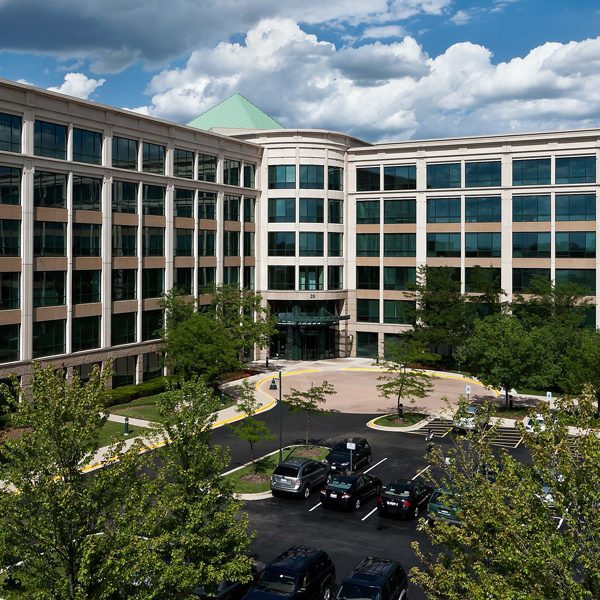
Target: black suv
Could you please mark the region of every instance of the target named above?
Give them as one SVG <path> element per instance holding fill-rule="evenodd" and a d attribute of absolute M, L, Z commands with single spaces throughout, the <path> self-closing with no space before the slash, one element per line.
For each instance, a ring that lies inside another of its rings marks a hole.
<path fill-rule="evenodd" d="M 330 466 L 332 473 L 341 472 L 348 472 L 357 470 L 372 461 L 372 451 L 370 446 L 365 438 L 353 437 L 349 437 L 335 444 L 323 462 Z M 356 449 L 350 450 L 348 447 L 348 443 L 353 443 Z"/>
<path fill-rule="evenodd" d="M 330 558 L 325 552 L 309 546 L 293 546 L 279 556 L 267 566 L 263 574 L 254 586 L 248 591 L 243 600 L 279 600 L 283 597 L 294 600 L 329 600 L 331 596 L 331 589 L 335 584 L 335 568 Z"/>
<path fill-rule="evenodd" d="M 291 457 L 277 465 L 271 477 L 270 487 L 273 495 L 280 493 L 287 493 L 308 498 L 312 490 L 322 487 L 330 478 L 328 465 L 311 459 L 299 457 Z"/>
<path fill-rule="evenodd" d="M 366 557 L 358 563 L 351 574 L 342 583 L 337 591 L 336 600 L 350 600 L 358 598 L 366 600 L 403 600 L 407 597 L 408 579 L 405 571 L 397 561 L 391 559 L 372 557 Z"/>

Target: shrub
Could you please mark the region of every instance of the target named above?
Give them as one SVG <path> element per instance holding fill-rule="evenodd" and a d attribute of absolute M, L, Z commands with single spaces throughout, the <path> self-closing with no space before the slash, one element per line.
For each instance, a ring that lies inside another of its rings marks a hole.
<path fill-rule="evenodd" d="M 104 396 L 104 404 L 106 408 L 114 405 L 122 404 L 141 397 L 151 396 L 165 391 L 166 387 L 166 383 L 171 377 L 157 377 L 142 383 L 122 386 L 111 390 L 106 390 Z"/>

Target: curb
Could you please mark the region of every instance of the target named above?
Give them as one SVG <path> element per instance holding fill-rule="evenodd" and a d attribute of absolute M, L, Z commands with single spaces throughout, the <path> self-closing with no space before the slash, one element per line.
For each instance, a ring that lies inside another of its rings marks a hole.
<path fill-rule="evenodd" d="M 439 416 L 437 413 L 430 413 L 429 416 L 414 424 L 415 425 L 392 427 L 394 426 L 387 426 L 375 424 L 375 421 L 385 415 L 380 416 L 373 419 L 367 423 L 367 427 L 375 430 L 397 432 L 409 432 L 416 431 L 422 428 L 428 424 Z"/>

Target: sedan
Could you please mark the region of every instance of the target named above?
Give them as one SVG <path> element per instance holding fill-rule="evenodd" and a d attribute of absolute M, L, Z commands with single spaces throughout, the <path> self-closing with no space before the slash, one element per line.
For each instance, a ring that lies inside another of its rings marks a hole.
<path fill-rule="evenodd" d="M 338 476 L 333 477 L 325 488 L 320 491 L 320 500 L 325 507 L 345 508 L 351 510 L 358 510 L 363 503 L 372 497 L 377 497 L 380 491 L 382 483 L 378 477 L 361 473 L 360 475 Z"/>
<path fill-rule="evenodd" d="M 420 511 L 426 507 L 430 497 L 434 490 L 430 487 L 421 482 L 412 480 L 400 479 L 391 483 L 382 490 L 378 498 L 377 507 L 380 514 L 398 516 L 408 518 L 418 518 Z"/>
<path fill-rule="evenodd" d="M 534 434 L 537 433 L 543 433 L 546 429 L 546 423 L 544 415 L 538 413 L 527 417 L 524 422 L 525 430 L 526 432 Z"/>

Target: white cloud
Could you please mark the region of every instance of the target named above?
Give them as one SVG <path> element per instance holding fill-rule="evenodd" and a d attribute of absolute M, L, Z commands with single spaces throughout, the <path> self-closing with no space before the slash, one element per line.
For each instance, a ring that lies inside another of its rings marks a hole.
<path fill-rule="evenodd" d="M 182 68 L 164 70 L 153 78 L 148 89 L 152 101 L 136 111 L 185 123 L 235 92 L 241 93 L 274 118 L 289 127 L 321 128 L 339 130 L 373 141 L 394 139 L 543 130 L 597 126 L 600 118 L 600 38 L 566 44 L 548 43 L 535 48 L 524 57 L 516 57 L 506 62 L 494 63 L 490 49 L 468 42 L 454 44 L 439 56 L 429 57 L 415 40 L 408 36 L 399 42 L 377 42 L 357 47 L 337 47 L 303 31 L 292 19 L 268 19 L 249 30 L 244 41 L 239 43 L 222 42 L 214 47 L 193 52 Z"/>
<path fill-rule="evenodd" d="M 449 20 L 456 25 L 463 25 L 470 21 L 472 18 L 471 14 L 467 11 L 462 10 L 458 10 Z"/>
<path fill-rule="evenodd" d="M 404 28 L 398 25 L 387 25 L 385 26 L 375 26 L 366 28 L 361 37 L 363 39 L 380 39 L 393 38 L 402 36 L 405 32 Z"/>
<path fill-rule="evenodd" d="M 105 79 L 98 79 L 88 78 L 85 74 L 72 72 L 65 74 L 64 81 L 60 87 L 49 87 L 48 90 L 58 92 L 72 96 L 87 99 L 92 92 L 105 83 Z"/>

